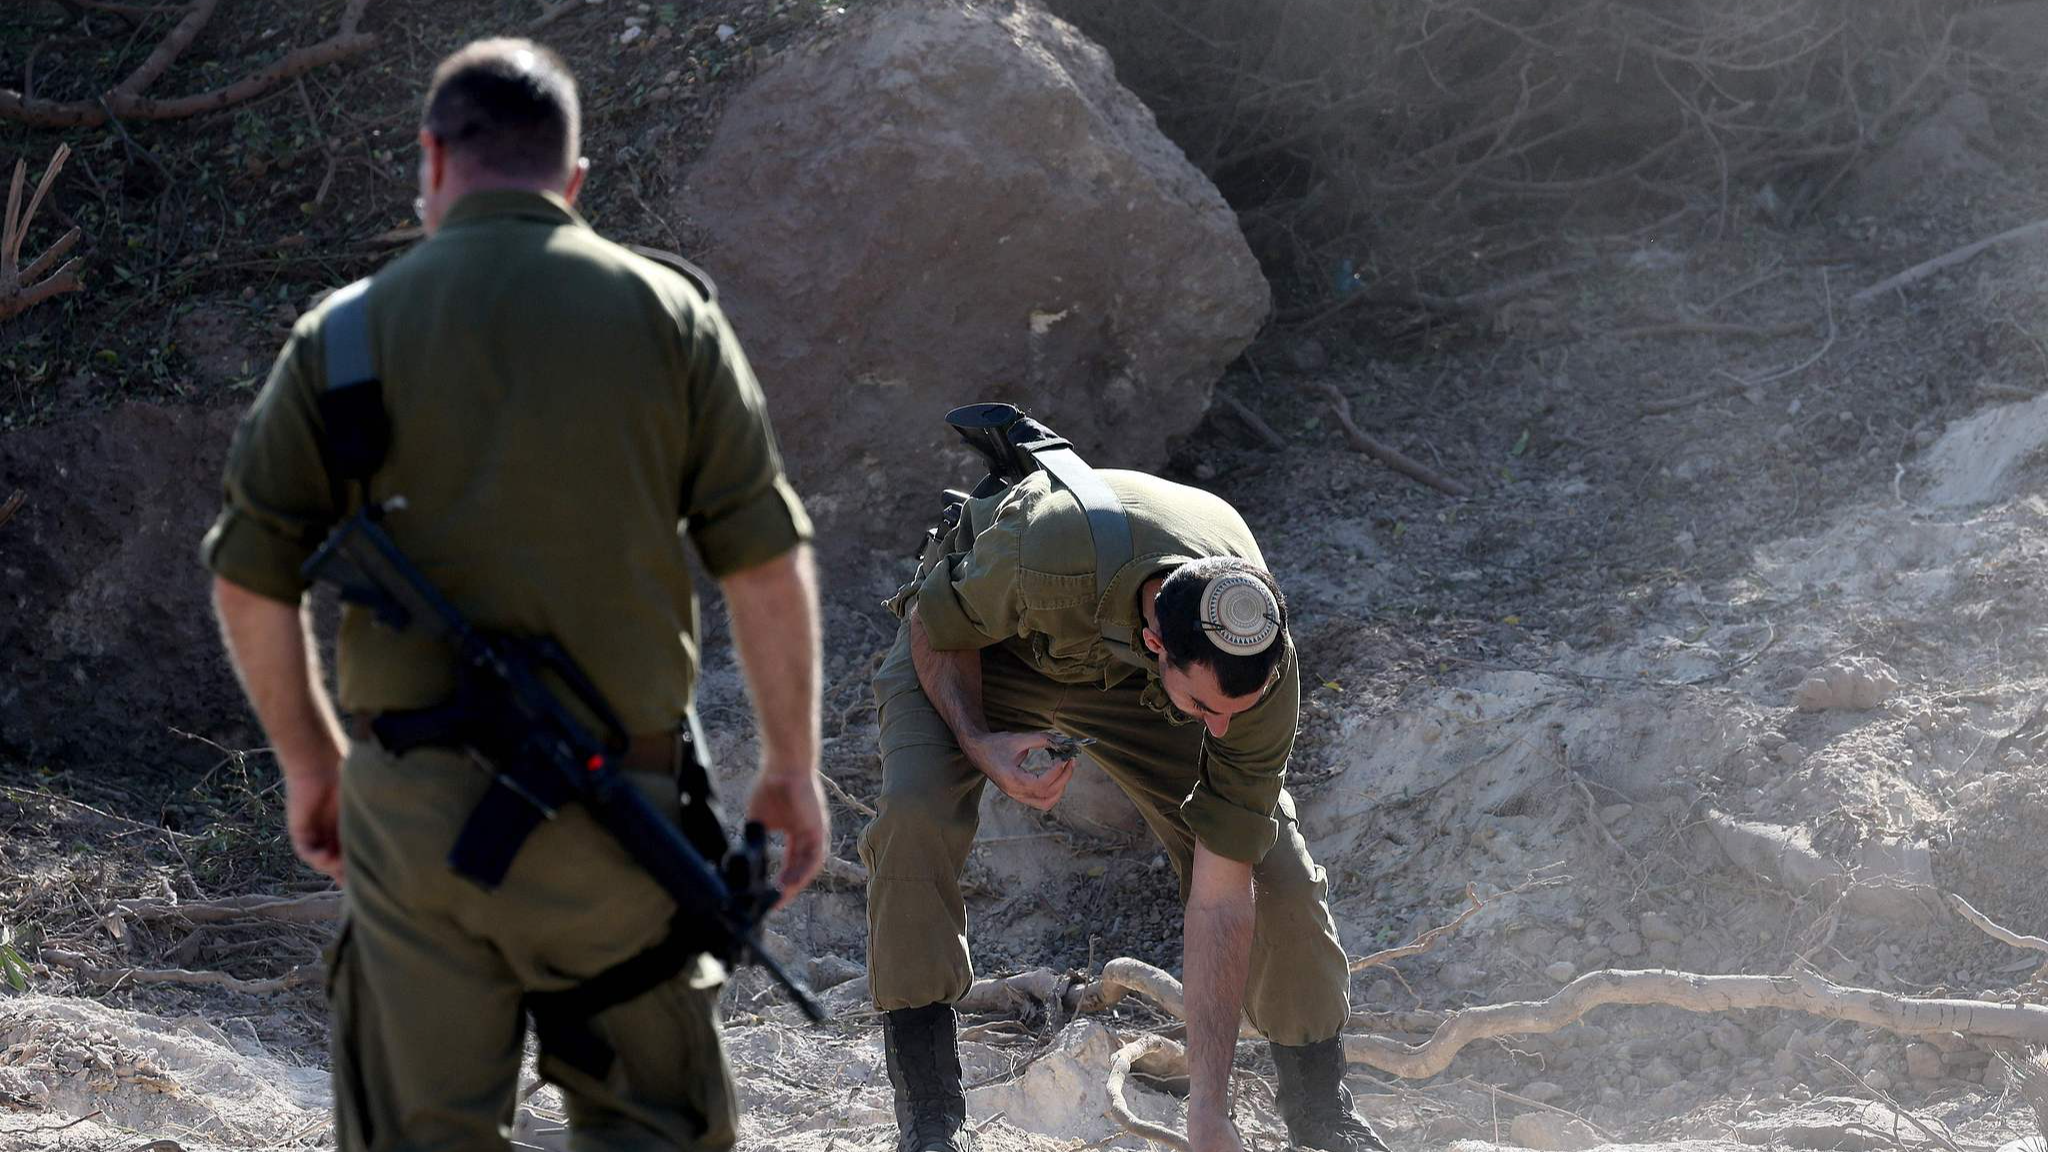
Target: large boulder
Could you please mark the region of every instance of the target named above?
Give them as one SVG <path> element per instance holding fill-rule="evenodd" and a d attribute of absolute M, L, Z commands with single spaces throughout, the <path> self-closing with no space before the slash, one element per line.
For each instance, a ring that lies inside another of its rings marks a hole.
<path fill-rule="evenodd" d="M 904 542 L 931 512 L 938 489 L 970 477 L 965 452 L 939 456 L 951 440 L 939 418 L 952 405 L 1002 397 L 1027 406 L 1099 464 L 1143 468 L 1161 464 L 1170 439 L 1198 423 L 1220 370 L 1252 339 L 1269 310 L 1269 292 L 1231 212 L 1213 186 L 1158 129 L 1148 108 L 1116 81 L 1108 56 L 1073 27 L 1030 4 L 917 0 L 852 17 L 826 39 L 786 53 L 733 98 L 678 204 L 706 234 L 704 256 L 763 383 L 794 475 L 816 515 L 838 533 Z"/>

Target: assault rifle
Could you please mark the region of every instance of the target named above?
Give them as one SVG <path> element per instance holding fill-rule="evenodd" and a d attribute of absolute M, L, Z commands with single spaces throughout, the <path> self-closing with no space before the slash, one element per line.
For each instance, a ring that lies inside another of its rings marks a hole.
<path fill-rule="evenodd" d="M 823 1009 L 758 943 L 760 925 L 781 894 L 768 878 L 765 828 L 749 821 L 738 849 L 731 849 L 709 808 L 709 795 L 691 796 L 684 815 L 695 820 L 688 837 L 652 805 L 620 769 L 629 735 L 589 678 L 553 639 L 524 639 L 486 632 L 473 626 L 415 566 L 380 524 L 386 512 L 404 507 L 402 499 L 368 506 L 343 521 L 302 569 L 308 580 L 335 585 L 344 601 L 367 608 L 386 626 L 444 640 L 460 657 L 457 696 L 445 706 L 379 715 L 371 724 L 379 743 L 395 755 L 428 744 L 466 749 L 496 775 L 495 786 L 469 818 L 449 858 L 455 870 L 489 889 L 501 882 L 519 845 L 533 828 L 567 804 L 580 802 L 677 904 L 676 929 L 689 937 L 667 948 L 679 966 L 686 954 L 707 953 L 727 963 L 761 965 L 812 1022 L 825 1020 Z M 551 676 L 604 728 L 594 733 L 546 684 Z M 722 857 L 722 869 L 707 863 L 706 853 Z"/>

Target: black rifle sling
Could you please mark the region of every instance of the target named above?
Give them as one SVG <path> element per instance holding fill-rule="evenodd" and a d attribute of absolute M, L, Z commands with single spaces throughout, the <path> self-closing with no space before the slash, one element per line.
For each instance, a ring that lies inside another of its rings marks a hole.
<path fill-rule="evenodd" d="M 369 479 L 386 460 L 392 433 L 376 369 L 367 316 L 368 278 L 334 292 L 321 326 L 326 385 L 316 400 L 323 425 L 323 461 L 341 506 L 352 483 L 367 504 Z M 675 976 L 704 951 L 697 932 L 677 920 L 664 940 L 572 988 L 525 997 L 545 1052 L 602 1080 L 615 1056 L 590 1025 L 590 1018 L 604 1009 L 638 997 Z M 455 871 L 488 889 L 500 885 L 520 847 L 541 821 L 574 796 L 534 796 L 500 776 L 468 816 L 448 859 Z M 677 783 L 682 794 L 682 831 L 708 860 L 721 860 L 729 847 L 712 802 L 710 779 L 702 758 L 703 738 L 692 710 L 678 731 Z M 381 715 L 371 724 L 380 744 L 396 756 L 421 745 L 472 747 L 462 734 L 478 715 L 459 698 L 439 707 Z M 716 290 L 707 275 L 668 253 L 647 253 L 689 278 L 709 302 Z"/>
<path fill-rule="evenodd" d="M 334 292 L 321 327 L 326 385 L 316 400 L 323 428 L 322 448 L 325 465 L 340 504 L 346 498 L 345 484 L 358 484 L 367 500 L 367 480 L 381 466 L 389 449 L 390 427 L 374 365 L 367 319 L 367 291 L 371 282 L 364 278 Z"/>

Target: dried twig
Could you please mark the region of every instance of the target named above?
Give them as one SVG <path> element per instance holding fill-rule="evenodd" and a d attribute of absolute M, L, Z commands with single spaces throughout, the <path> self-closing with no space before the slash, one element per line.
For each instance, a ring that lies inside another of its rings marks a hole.
<path fill-rule="evenodd" d="M 2048 218 L 2027 224 L 1972 243 L 1916 265 L 1858 292 L 1849 298 L 1848 304 L 1853 308 L 1867 305 L 1892 292 L 1906 287 L 1938 272 L 1965 262 L 1991 248 L 2048 231 Z"/>
<path fill-rule="evenodd" d="M 5 320 L 59 294 L 82 290 L 83 284 L 77 275 L 80 258 L 67 260 L 53 272 L 49 270 L 75 246 L 82 233 L 75 226 L 25 268 L 20 263 L 21 251 L 33 218 L 70 154 L 69 146 L 60 143 L 23 210 L 21 200 L 27 168 L 25 159 L 18 160 L 10 182 L 4 222 L 0 222 L 0 320 Z"/>
<path fill-rule="evenodd" d="M 297 966 L 280 977 L 261 980 L 246 980 L 224 972 L 209 970 L 117 968 L 99 968 L 85 957 L 69 952 L 45 948 L 38 955 L 46 962 L 75 971 L 84 979 L 103 984 L 152 983 L 216 987 L 251 995 L 274 994 L 315 983 L 323 977 L 318 964 Z"/>
<path fill-rule="evenodd" d="M 1884 1104 L 1893 1114 L 1906 1120 L 1922 1133 L 1949 1152 L 1963 1152 L 1950 1135 L 1935 1131 L 1914 1115 L 1892 1096 L 1872 1086 L 1864 1076 L 1854 1071 L 1831 1055 L 1822 1052 L 1822 1058 L 1850 1077 L 1874 1099 Z"/>
<path fill-rule="evenodd" d="M 139 899 L 118 901 L 115 906 L 119 913 L 139 920 L 179 918 L 191 923 L 208 923 L 247 919 L 294 923 L 322 923 L 339 919 L 342 913 L 343 897 L 341 892 L 327 892 L 296 898 L 261 895 L 178 903 Z"/>
<path fill-rule="evenodd" d="M 42 99 L 12 89 L 0 88 L 0 119 L 17 121 L 36 127 L 95 127 L 114 117 L 141 120 L 178 119 L 222 108 L 253 98 L 283 81 L 367 50 L 377 44 L 376 36 L 356 31 L 368 0 L 348 0 L 334 35 L 318 43 L 293 50 L 266 67 L 219 89 L 170 99 L 152 99 L 142 94 L 195 40 L 218 6 L 218 0 L 197 0 L 184 11 L 184 17 L 137 68 L 108 91 L 90 99 L 62 102 Z"/>
<path fill-rule="evenodd" d="M 527 28 L 529 32 L 545 28 L 564 16 L 580 7 L 588 6 L 591 0 L 559 0 L 547 6 L 544 11 L 528 23 Z"/>
<path fill-rule="evenodd" d="M 1557 280 L 1583 272 L 1594 265 L 1596 261 L 1582 260 L 1523 276 L 1489 288 L 1454 296 L 1391 288 L 1376 288 L 1353 291 L 1335 303 L 1305 313 L 1298 311 L 1282 314 L 1278 319 L 1280 323 L 1312 328 L 1352 307 L 1365 304 L 1407 307 L 1443 314 L 1487 313 L 1510 301 L 1545 287 Z"/>
<path fill-rule="evenodd" d="M 0 526 L 4 526 L 20 509 L 26 503 L 26 492 L 21 490 L 15 490 L 4 502 L 0 502 Z"/>
<path fill-rule="evenodd" d="M 873 807 L 853 796 L 828 774 L 819 773 L 828 791 L 848 807 L 871 819 L 876 818 L 877 812 Z"/>
<path fill-rule="evenodd" d="M 1223 388 L 1217 387 L 1213 394 L 1243 423 L 1271 448 L 1281 450 L 1287 447 L 1287 441 L 1253 410 Z"/>
<path fill-rule="evenodd" d="M 1675 320 L 1622 328 L 1585 331 L 1583 336 L 1619 339 L 1633 339 L 1691 335 L 1768 340 L 1801 334 L 1811 330 L 1811 322 L 1799 321 L 1767 326 L 1705 321 L 1679 321 Z"/>
<path fill-rule="evenodd" d="M 1451 922 L 1428 929 L 1407 944 L 1379 951 L 1351 961 L 1348 970 L 1354 973 L 1376 966 L 1388 966 L 1394 961 L 1426 953 L 1442 937 L 1451 933 L 1486 906 L 1487 902 L 1479 898 L 1474 885 L 1467 883 L 1466 896 L 1470 904 Z"/>
<path fill-rule="evenodd" d="M 2048 940 L 2037 936 L 2021 935 L 1994 922 L 1958 894 L 1950 893 L 1946 897 L 1965 919 L 1996 940 L 2018 948 L 2048 953 Z"/>
<path fill-rule="evenodd" d="M 1316 386 L 1329 400 L 1335 417 L 1354 449 L 1379 461 L 1393 469 L 1443 493 L 1460 498 L 1470 497 L 1473 493 L 1469 486 L 1444 476 L 1363 432 L 1354 421 L 1348 399 L 1336 385 L 1328 382 Z"/>

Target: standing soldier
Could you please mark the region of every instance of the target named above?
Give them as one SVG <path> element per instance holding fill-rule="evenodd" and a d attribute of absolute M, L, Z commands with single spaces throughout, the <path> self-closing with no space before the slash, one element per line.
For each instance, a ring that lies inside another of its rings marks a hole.
<path fill-rule="evenodd" d="M 1348 965 L 1327 906 L 1325 872 L 1309 856 L 1282 780 L 1298 722 L 1299 674 L 1282 597 L 1243 518 L 1217 496 L 1133 471 L 1092 471 L 1070 453 L 1060 478 L 1033 470 L 1006 489 L 964 503 L 956 527 L 929 547 L 918 577 L 890 602 L 904 624 L 875 681 L 884 777 L 877 815 L 860 842 L 869 873 L 869 975 L 876 1006 L 885 1012 L 885 1044 L 903 1152 L 967 1152 L 953 1006 L 973 981 L 959 877 L 971 847 L 985 784 L 1041 811 L 1056 805 L 1075 768 L 1071 758 L 1034 773 L 1025 758 L 1064 736 L 1094 738 L 1087 754 L 1125 791 L 1175 863 L 1185 910 L 1184 968 L 1190 1065 L 1189 1140 L 1196 1152 L 1242 1149 L 1228 1115 L 1228 1082 L 1242 1012 L 1271 1043 L 1281 1111 L 1295 1145 L 1335 1152 L 1384 1152 L 1384 1143 L 1352 1109 L 1339 1033 L 1348 1018 Z M 1077 467 L 1093 498 L 1069 490 Z"/>
<path fill-rule="evenodd" d="M 482 629 L 557 642 L 584 671 L 632 738 L 621 755 L 627 778 L 675 820 L 685 818 L 677 781 L 695 770 L 686 726 L 697 670 L 697 605 L 678 522 L 723 593 L 761 731 L 761 765 L 747 813 L 785 836 L 784 890 L 799 891 L 821 865 L 828 832 L 818 777 L 817 607 L 805 512 L 786 482 L 755 378 L 706 281 L 602 239 L 572 209 L 585 178 L 575 84 L 559 57 L 526 40 L 471 43 L 436 69 L 420 130 L 424 245 L 300 319 L 235 439 L 225 476 L 225 506 L 203 545 L 227 648 L 284 772 L 290 839 L 302 860 L 346 885 L 347 923 L 328 963 L 340 1149 L 505 1149 L 529 1006 L 577 1002 L 573 1051 L 542 1050 L 542 1073 L 563 1089 L 578 1147 L 728 1149 L 735 1140 L 735 1099 L 715 1016 L 718 967 L 668 941 L 675 904 L 579 804 L 565 807 L 511 847 L 503 880 L 491 891 L 451 871 L 446 859 L 494 781 L 457 749 L 431 746 L 397 755 L 377 741 L 375 719 L 446 703 L 456 684 L 456 659 L 440 642 L 380 627 L 360 608 L 345 612 L 339 640 L 339 700 L 352 719 L 338 724 L 307 632 L 302 565 L 355 499 L 391 503 L 383 526 L 461 612 Z M 370 419 L 335 402 L 352 346 L 381 379 L 381 410 Z M 596 977 L 641 959 L 639 992 L 588 996 Z M 383 441 L 382 463 L 355 476 L 336 475 L 371 433 Z M 646 977 L 651 957 L 673 962 Z"/>

